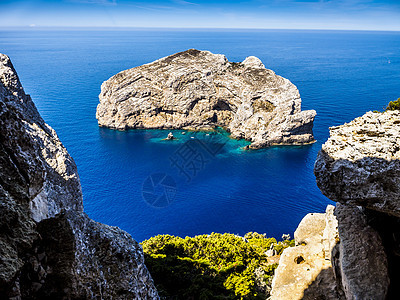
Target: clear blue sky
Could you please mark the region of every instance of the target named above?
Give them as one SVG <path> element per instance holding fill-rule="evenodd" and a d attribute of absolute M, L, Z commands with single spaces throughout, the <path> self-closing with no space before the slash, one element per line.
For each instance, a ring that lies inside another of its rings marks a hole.
<path fill-rule="evenodd" d="M 234 1 L 220 0 L 213 1 L 207 0 L 132 1 L 124 0 L 0 0 L 0 27 L 11 26 L 73 26 L 148 27 L 209 28 L 235 28 L 332 29 L 379 30 L 400 30 L 400 0 L 250 0 Z"/>

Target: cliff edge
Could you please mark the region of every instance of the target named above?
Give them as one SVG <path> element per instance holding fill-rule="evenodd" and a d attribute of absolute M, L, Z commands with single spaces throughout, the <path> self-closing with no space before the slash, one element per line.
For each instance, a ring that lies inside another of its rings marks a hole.
<path fill-rule="evenodd" d="M 52 128 L 43 121 L 29 95 L 25 94 L 17 75 L 9 58 L 5 54 L 0 54 L 0 226 L 0 299 L 125 299 L 129 298 L 144 299 L 159 299 L 150 275 L 144 264 L 143 252 L 140 246 L 129 234 L 117 228 L 94 222 L 83 211 L 81 188 L 76 166 L 74 162 Z"/>
<path fill-rule="evenodd" d="M 306 144 L 314 141 L 312 129 L 314 118 L 316 114 L 315 110 L 301 111 L 301 99 L 298 89 L 288 80 L 267 69 L 258 58 L 252 56 L 239 63 L 229 62 L 224 55 L 191 49 L 158 60 L 151 63 L 120 72 L 103 83 L 99 97 L 100 102 L 97 108 L 96 117 L 100 126 L 122 130 L 133 128 L 207 130 L 223 126 L 235 139 L 245 139 L 252 142 L 250 148 L 260 148 L 278 144 Z"/>
<path fill-rule="evenodd" d="M 319 152 L 314 169 L 317 184 L 322 193 L 334 201 L 338 202 L 331 218 L 331 222 L 323 222 L 323 217 L 312 217 L 313 222 L 305 222 L 310 216 L 305 217 L 296 231 L 309 232 L 305 235 L 318 237 L 307 241 L 295 234 L 296 247 L 285 250 L 275 274 L 272 291 L 273 299 L 281 299 L 278 295 L 290 295 L 286 299 L 397 299 L 400 292 L 400 165 L 400 111 L 387 111 L 383 113 L 369 112 L 343 125 L 330 128 L 330 137 Z M 325 238 L 325 231 L 336 232 L 337 238 L 328 240 Z M 309 255 L 311 248 L 313 255 Z"/>
<path fill-rule="evenodd" d="M 343 125 L 330 128 L 330 137 L 319 153 L 315 165 L 315 173 L 318 186 L 325 195 L 332 200 L 346 204 L 359 205 L 383 213 L 400 217 L 400 111 L 389 111 L 382 113 L 370 112 Z"/>

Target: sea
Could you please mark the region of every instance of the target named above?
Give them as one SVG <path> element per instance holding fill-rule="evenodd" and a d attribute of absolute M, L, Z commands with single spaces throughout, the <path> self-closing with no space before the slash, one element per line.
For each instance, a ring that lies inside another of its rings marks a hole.
<path fill-rule="evenodd" d="M 292 234 L 303 217 L 309 212 L 322 213 L 328 204 L 333 204 L 317 187 L 313 169 L 318 152 L 329 136 L 329 127 L 343 124 L 371 110 L 383 111 L 387 103 L 400 97 L 400 32 L 345 31 L 205 29 L 48 28 L 2 28 L 0 32 L 0 52 L 10 56 L 26 92 L 30 94 L 45 121 L 52 126 L 77 164 L 82 186 L 85 211 L 94 220 L 124 229 L 139 242 L 159 234 L 169 234 L 183 237 L 216 232 L 227 232 L 240 235 L 253 231 L 280 239 L 283 234 Z M 299 88 L 303 110 L 314 109 L 318 112 L 314 124 L 314 133 L 317 143 L 305 146 L 278 146 L 255 151 L 243 151 L 247 142 L 230 139 L 229 134 L 221 130 L 210 133 L 185 132 L 178 129 L 172 133 L 179 139 L 172 141 L 163 140 L 169 132 L 164 130 L 130 130 L 122 132 L 99 127 L 95 116 L 101 84 L 116 73 L 191 48 L 225 54 L 230 61 L 239 62 L 250 56 L 258 56 L 267 68 L 288 79 Z"/>

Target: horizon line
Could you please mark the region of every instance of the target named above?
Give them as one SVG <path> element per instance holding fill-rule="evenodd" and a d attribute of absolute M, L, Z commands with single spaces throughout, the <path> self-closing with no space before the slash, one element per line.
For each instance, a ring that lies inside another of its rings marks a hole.
<path fill-rule="evenodd" d="M 76 26 L 72 25 L 66 26 L 39 25 L 33 24 L 33 25 L 7 26 L 0 26 L 0 30 L 3 29 L 28 29 L 32 30 L 37 29 L 112 29 L 122 29 L 153 30 L 155 29 L 160 30 L 208 30 L 261 30 L 292 30 L 323 31 L 352 31 L 375 32 L 400 32 L 400 30 L 392 29 L 349 29 L 337 28 L 339 29 L 331 28 L 271 28 L 249 27 L 188 27 L 163 27 L 129 26 Z"/>

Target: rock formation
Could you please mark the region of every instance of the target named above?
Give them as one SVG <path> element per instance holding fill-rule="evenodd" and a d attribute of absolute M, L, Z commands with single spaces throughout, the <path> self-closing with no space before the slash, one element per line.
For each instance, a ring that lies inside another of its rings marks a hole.
<path fill-rule="evenodd" d="M 399 160 L 400 156 L 400 111 L 387 111 L 383 113 L 369 112 L 347 124 L 330 128 L 330 137 L 319 153 L 316 161 L 314 170 L 319 188 L 326 196 L 335 201 L 342 203 L 342 207 L 347 207 L 347 211 L 341 214 L 344 220 L 340 226 L 355 239 L 362 227 L 357 228 L 351 211 L 354 215 L 354 204 L 362 208 L 360 219 L 369 226 L 371 231 L 366 238 L 361 241 L 357 240 L 359 244 L 376 244 L 378 238 L 382 240 L 384 250 L 375 250 L 375 254 L 367 249 L 363 254 L 363 258 L 384 253 L 387 255 L 390 284 L 388 292 L 388 298 L 393 298 L 400 293 L 400 164 Z M 348 290 L 357 290 L 355 283 L 362 274 L 357 275 L 355 265 L 362 269 L 369 265 L 384 272 L 383 266 L 373 264 L 354 257 L 354 253 L 348 252 L 344 258 L 345 266 L 352 267 L 353 277 L 348 283 Z M 351 240 L 345 236 L 343 244 L 352 244 Z M 376 289 L 381 290 L 388 281 L 382 280 L 382 286 Z"/>
<path fill-rule="evenodd" d="M 287 299 L 319 299 L 321 290 L 325 290 L 325 300 L 334 290 L 339 299 L 397 299 L 400 292 L 400 168 L 399 160 L 400 156 L 400 111 L 388 111 L 383 113 L 369 112 L 347 124 L 330 128 L 330 137 L 318 155 L 314 170 L 319 188 L 329 198 L 338 202 L 334 214 L 338 223 L 332 219 L 331 226 L 337 226 L 338 237 L 336 245 L 332 249 L 330 257 L 325 256 L 332 268 L 322 270 L 320 260 L 322 256 L 321 249 L 330 249 L 325 246 L 327 240 L 320 234 L 323 222 L 316 217 L 306 217 L 299 226 L 296 233 L 300 230 L 308 238 L 318 236 L 315 240 L 308 241 L 297 235 L 296 240 L 297 246 L 291 249 L 285 249 L 275 276 L 272 295 L 278 295 L 291 291 L 295 296 Z M 312 266 L 304 273 L 298 273 L 302 266 L 297 266 L 293 261 L 302 252 L 302 264 Z M 308 246 L 320 253 L 319 257 L 304 258 L 303 253 Z M 312 218 L 314 222 L 307 222 L 307 218 Z M 328 283 L 335 289 L 326 288 Z M 316 278 L 315 271 L 320 273 Z M 308 229 L 303 228 L 309 223 Z M 325 229 L 329 227 L 327 221 Z"/>
<path fill-rule="evenodd" d="M 377 231 L 368 224 L 368 221 L 362 209 L 351 205 L 341 205 L 339 202 L 335 210 L 335 214 L 338 220 L 339 242 L 333 263 L 335 266 L 337 280 L 347 299 L 383 299 L 387 296 L 389 284 L 388 266 L 387 257 L 380 237 Z"/>
<path fill-rule="evenodd" d="M 129 298 L 144 299 L 158 298 L 152 279 L 145 266 L 141 247 L 125 232 L 117 228 L 94 222 L 83 211 L 81 187 L 75 163 L 58 138 L 54 130 L 42 120 L 29 95 L 25 94 L 17 75 L 7 55 L 0 54 L 0 230 L 0 299 L 125 299 Z"/>
<path fill-rule="evenodd" d="M 285 249 L 279 261 L 272 284 L 271 300 L 292 299 L 330 299 L 334 300 L 343 298 L 342 292 L 337 286 L 330 258 L 333 247 L 335 247 L 338 239 L 337 222 L 333 214 L 334 206 L 328 206 L 325 214 L 317 213 L 311 213 L 305 216 L 295 232 L 295 238 L 296 246 Z"/>
<path fill-rule="evenodd" d="M 330 138 L 322 147 L 315 164 L 315 173 L 318 185 L 321 190 L 328 198 L 342 203 L 358 205 L 400 218 L 400 111 L 388 111 L 384 113 L 377 113 L 369 112 L 347 124 L 330 128 Z"/>
<path fill-rule="evenodd" d="M 369 225 L 362 210 L 358 207 L 338 204 L 336 208 L 330 205 L 328 206 L 325 214 L 311 213 L 304 217 L 295 232 L 295 247 L 285 249 L 281 257 L 272 283 L 271 300 L 292 299 L 385 299 L 388 291 L 389 282 L 387 258 L 382 244 L 382 240 L 376 230 Z"/>
<path fill-rule="evenodd" d="M 288 80 L 276 75 L 273 71 L 266 69 L 259 59 L 252 56 L 239 63 L 229 62 L 224 55 L 190 49 L 141 66 L 120 72 L 102 84 L 96 116 L 100 126 L 123 130 L 130 128 L 209 130 L 217 127 L 224 127 L 235 139 L 245 139 L 252 142 L 251 148 L 259 148 L 277 144 L 306 144 L 314 141 L 312 130 L 315 110 L 301 111 L 301 101 L 298 89 Z"/>

